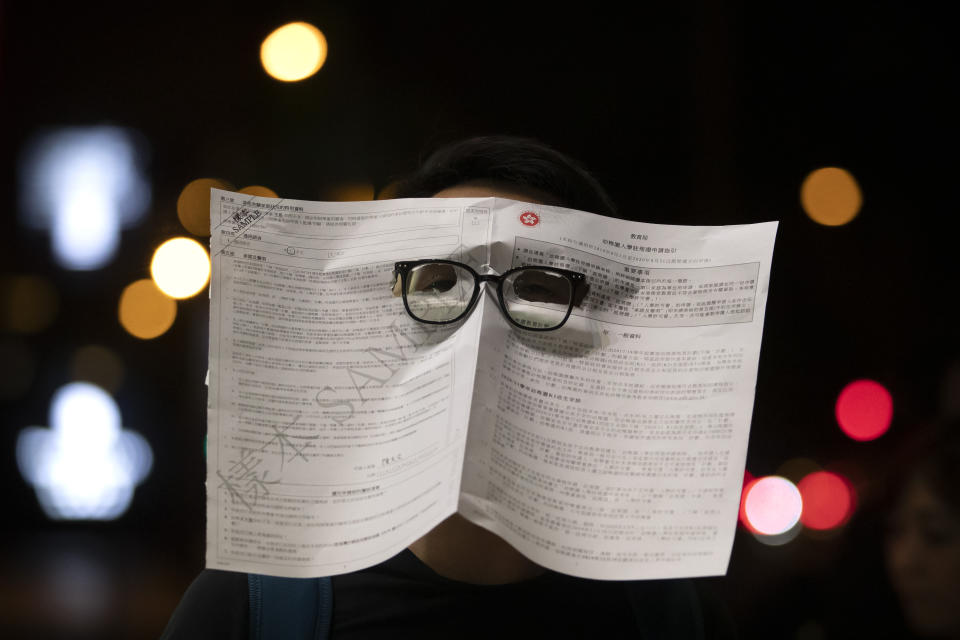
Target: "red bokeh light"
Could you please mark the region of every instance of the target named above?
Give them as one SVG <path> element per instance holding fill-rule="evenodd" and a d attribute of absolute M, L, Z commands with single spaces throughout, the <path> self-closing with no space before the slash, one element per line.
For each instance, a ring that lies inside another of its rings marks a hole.
<path fill-rule="evenodd" d="M 849 383 L 838 396 L 835 409 L 836 419 L 843 432 L 851 438 L 858 441 L 866 441 L 875 439 L 883 435 L 889 428 L 893 413 L 893 403 L 891 395 L 883 385 L 871 380 L 861 379 Z"/>
<path fill-rule="evenodd" d="M 841 475 L 826 471 L 816 471 L 805 476 L 797 485 L 803 500 L 803 509 L 800 520 L 804 526 L 816 530 L 827 530 L 841 526 L 847 522 L 853 513 L 856 501 L 855 492 L 850 482 Z"/>
<path fill-rule="evenodd" d="M 744 479 L 741 494 L 739 513 L 739 521 L 743 527 L 752 533 L 756 534 L 759 533 L 750 523 L 745 510 L 745 503 L 746 497 L 750 489 L 757 479 L 748 470 L 744 470 Z"/>

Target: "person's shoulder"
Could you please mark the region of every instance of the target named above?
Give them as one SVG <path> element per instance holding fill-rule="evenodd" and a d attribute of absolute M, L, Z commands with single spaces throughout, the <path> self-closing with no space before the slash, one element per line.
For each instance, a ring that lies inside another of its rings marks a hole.
<path fill-rule="evenodd" d="M 161 640 L 239 640 L 248 638 L 249 616 L 249 605 L 247 579 L 247 573 L 207 569 L 202 571 L 187 589 L 169 621 Z"/>
<path fill-rule="evenodd" d="M 639 628 L 648 636 L 655 637 L 689 638 L 699 640 L 731 640 L 738 637 L 735 623 L 725 605 L 707 584 L 700 580 L 690 579 L 666 579 L 664 580 L 632 581 L 623 583 Z"/>

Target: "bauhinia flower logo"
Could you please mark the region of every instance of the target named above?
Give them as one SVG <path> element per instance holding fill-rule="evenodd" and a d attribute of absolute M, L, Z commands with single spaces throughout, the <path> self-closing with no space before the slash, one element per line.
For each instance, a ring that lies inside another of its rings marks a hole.
<path fill-rule="evenodd" d="M 537 225 L 540 221 L 539 216 L 535 213 L 531 211 L 526 211 L 521 214 L 519 218 L 520 222 L 526 226 L 532 227 Z"/>

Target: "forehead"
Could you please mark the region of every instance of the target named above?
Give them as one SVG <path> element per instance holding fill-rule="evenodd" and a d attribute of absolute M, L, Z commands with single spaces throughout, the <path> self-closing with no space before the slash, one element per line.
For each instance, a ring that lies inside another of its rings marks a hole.
<path fill-rule="evenodd" d="M 510 185 L 506 185 L 483 181 L 474 181 L 446 188 L 436 193 L 433 197 L 444 198 L 471 197 L 498 197 L 545 205 L 551 198 L 537 189 Z"/>
<path fill-rule="evenodd" d="M 951 508 L 936 495 L 927 482 L 919 477 L 914 477 L 907 484 L 894 510 L 896 516 L 927 520 L 932 519 L 939 519 L 960 522 L 960 515 L 956 514 Z"/>

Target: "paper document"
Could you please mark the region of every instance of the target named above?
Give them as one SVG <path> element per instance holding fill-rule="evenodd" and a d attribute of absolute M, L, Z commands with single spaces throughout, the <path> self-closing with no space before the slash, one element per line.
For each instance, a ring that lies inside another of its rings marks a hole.
<path fill-rule="evenodd" d="M 455 512 L 500 536 L 535 563 L 559 572 L 593 579 L 642 579 L 724 574 L 729 560 L 739 506 L 776 223 L 714 227 L 667 226 L 629 222 L 566 209 L 497 198 L 417 199 L 332 203 L 263 198 L 216 190 L 211 191 L 211 283 L 207 509 L 207 567 L 293 577 L 323 576 L 358 570 L 389 559 Z M 430 258 L 458 261 L 483 274 L 500 274 L 520 266 L 542 265 L 584 273 L 590 290 L 563 327 L 554 331 L 528 331 L 509 324 L 490 283 L 467 318 L 450 325 L 425 324 L 410 317 L 393 289 L 395 262 Z"/>

